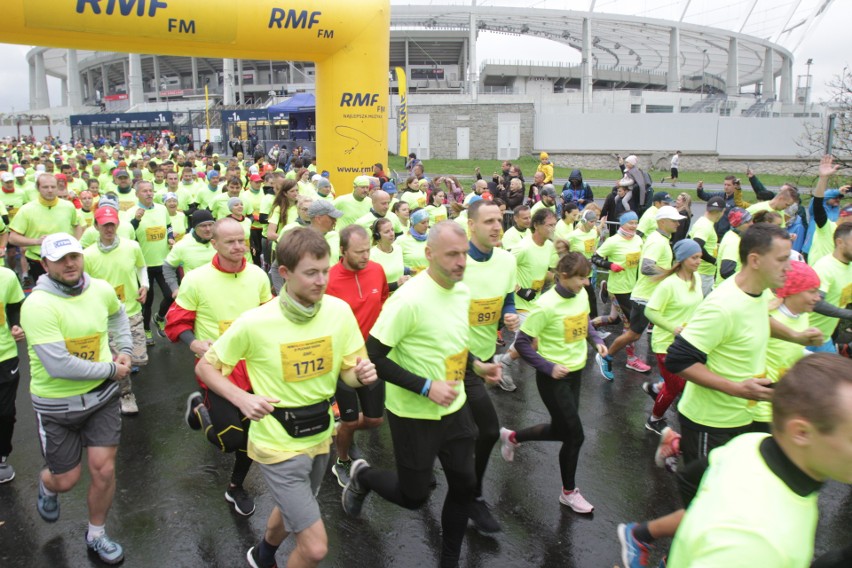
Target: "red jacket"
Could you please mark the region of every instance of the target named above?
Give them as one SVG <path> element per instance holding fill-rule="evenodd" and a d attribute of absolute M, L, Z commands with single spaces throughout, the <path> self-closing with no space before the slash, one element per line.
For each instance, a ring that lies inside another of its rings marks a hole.
<path fill-rule="evenodd" d="M 365 341 L 379 316 L 382 306 L 389 296 L 389 289 L 383 268 L 376 262 L 370 260 L 364 269 L 356 272 L 345 269 L 342 259 L 330 269 L 326 293 L 341 299 L 348 303 L 355 316 Z"/>

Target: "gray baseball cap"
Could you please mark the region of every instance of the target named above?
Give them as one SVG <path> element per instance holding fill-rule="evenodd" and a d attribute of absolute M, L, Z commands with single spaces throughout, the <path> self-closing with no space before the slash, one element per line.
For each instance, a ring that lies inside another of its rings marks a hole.
<path fill-rule="evenodd" d="M 332 203 L 324 199 L 320 199 L 312 202 L 308 209 L 308 216 L 312 218 L 318 216 L 327 215 L 337 220 L 345 214 L 341 210 L 336 209 Z"/>

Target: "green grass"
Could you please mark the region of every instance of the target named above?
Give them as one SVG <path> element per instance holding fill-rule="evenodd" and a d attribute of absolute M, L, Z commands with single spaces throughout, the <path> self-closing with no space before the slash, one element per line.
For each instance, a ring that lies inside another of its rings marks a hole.
<path fill-rule="evenodd" d="M 484 178 L 490 179 L 492 172 L 500 172 L 501 160 L 461 160 L 435 159 L 424 161 L 426 171 L 431 174 L 449 174 L 457 176 L 463 180 L 474 179 L 474 167 L 479 167 Z M 745 172 L 694 172 L 684 171 L 677 188 L 666 187 L 672 191 L 685 191 L 694 196 L 694 186 L 700 180 L 710 184 L 721 184 L 727 175 L 737 175 L 743 179 L 745 188 L 749 188 L 745 178 Z M 800 177 L 758 172 L 759 179 L 770 189 L 776 188 L 789 180 L 803 188 L 814 187 L 816 180 L 813 176 Z M 609 170 L 599 170 L 583 168 L 581 164 L 576 165 L 582 170 L 584 179 L 618 180 L 621 176 L 614 159 L 613 168 Z M 532 157 L 523 157 L 512 162 L 519 166 L 525 178 L 530 182 L 539 162 Z M 402 175 L 404 171 L 404 158 L 394 155 L 389 155 L 388 161 L 391 167 Z M 556 179 L 567 180 L 572 168 L 556 166 L 555 171 Z M 661 175 L 658 170 L 651 178 L 658 181 Z"/>

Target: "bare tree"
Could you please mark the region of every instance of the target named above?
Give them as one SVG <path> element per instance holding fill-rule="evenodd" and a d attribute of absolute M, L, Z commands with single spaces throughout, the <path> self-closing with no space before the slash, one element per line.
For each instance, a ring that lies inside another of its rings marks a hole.
<path fill-rule="evenodd" d="M 810 165 L 808 169 L 811 174 L 815 173 L 815 169 L 821 157 L 825 152 L 829 114 L 835 114 L 833 135 L 832 154 L 835 158 L 835 163 L 841 165 L 841 169 L 847 169 L 852 167 L 852 71 L 845 67 L 841 74 L 837 75 L 827 84 L 830 94 L 829 100 L 824 101 L 827 111 L 825 120 L 818 126 L 806 125 L 806 133 L 797 143 L 801 149 L 799 155 L 807 160 Z"/>

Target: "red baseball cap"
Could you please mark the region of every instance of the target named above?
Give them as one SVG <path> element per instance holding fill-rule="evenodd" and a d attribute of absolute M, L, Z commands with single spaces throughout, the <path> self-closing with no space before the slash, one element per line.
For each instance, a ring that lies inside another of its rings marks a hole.
<path fill-rule="evenodd" d="M 120 223 L 117 211 L 113 207 L 104 206 L 97 209 L 94 216 L 95 221 L 100 225 L 111 223 L 116 224 Z"/>
<path fill-rule="evenodd" d="M 256 174 L 252 174 L 249 179 L 249 180 L 253 182 L 262 181 L 263 178 L 260 175 Z"/>

